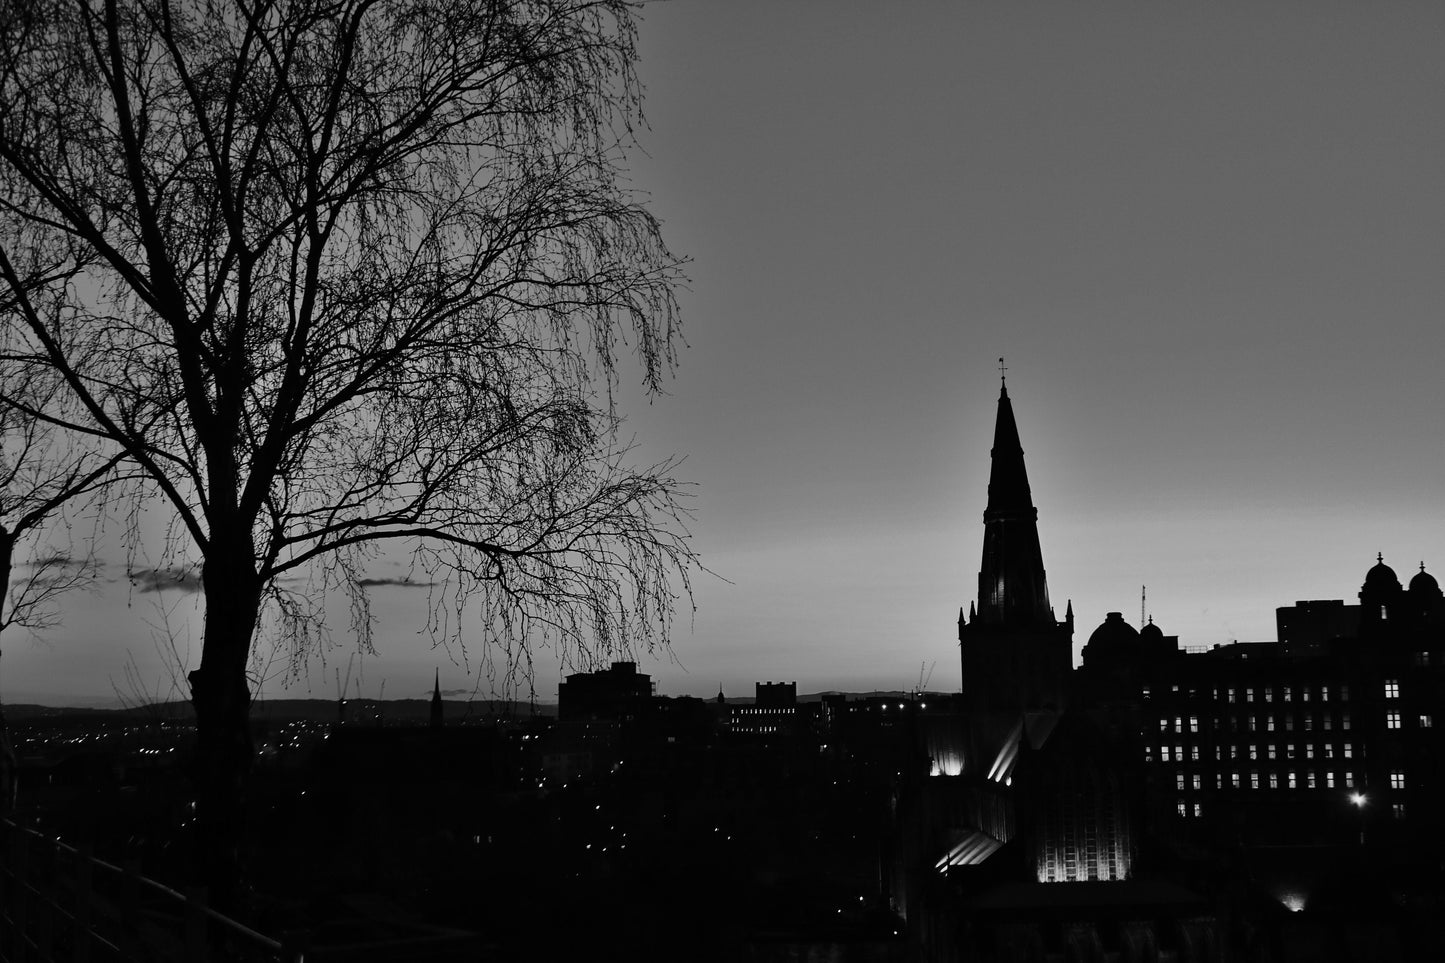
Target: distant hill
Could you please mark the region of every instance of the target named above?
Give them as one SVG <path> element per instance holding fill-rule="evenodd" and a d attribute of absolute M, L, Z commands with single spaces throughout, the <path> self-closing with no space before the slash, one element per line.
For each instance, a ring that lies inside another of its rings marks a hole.
<path fill-rule="evenodd" d="M 118 721 L 154 722 L 159 720 L 190 722 L 195 718 L 192 705 L 184 700 L 120 708 L 56 707 L 27 704 L 5 705 L 4 710 L 7 720 L 16 723 L 44 720 L 109 718 Z M 535 705 L 497 700 L 443 700 L 443 717 L 452 724 L 468 719 L 521 718 L 556 716 L 555 704 L 539 703 Z M 258 722 L 276 722 L 300 720 L 328 723 L 337 720 L 337 703 L 333 700 L 311 699 L 259 700 L 252 705 L 251 719 Z M 430 719 L 430 699 L 391 700 L 353 699 L 346 703 L 346 720 L 360 722 L 380 717 L 391 722 L 424 722 Z"/>

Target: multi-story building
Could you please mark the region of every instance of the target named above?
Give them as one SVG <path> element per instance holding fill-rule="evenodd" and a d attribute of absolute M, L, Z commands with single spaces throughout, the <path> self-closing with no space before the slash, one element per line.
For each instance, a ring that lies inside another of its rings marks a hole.
<path fill-rule="evenodd" d="M 1225 952 L 1248 959 L 1270 951 L 1241 941 L 1244 931 L 1280 935 L 1282 924 L 1259 908 L 1329 907 L 1311 919 L 1322 946 L 1349 925 L 1362 943 L 1345 958 L 1398 958 L 1404 929 L 1377 926 L 1384 915 L 1445 898 L 1445 778 L 1437 777 L 1445 752 L 1437 717 L 1445 712 L 1445 598 L 1423 566 L 1404 587 L 1381 556 L 1366 574 L 1357 603 L 1305 601 L 1277 610 L 1278 640 L 1187 649 L 1151 621 L 1137 629 L 1113 611 L 1089 637 L 1078 670 L 1072 667 L 1073 606 L 1058 621 L 1049 600 L 1037 523 L 1012 406 L 1005 387 L 999 398 L 977 599 L 957 624 L 964 684 L 957 706 L 938 705 L 958 726 L 918 725 L 931 764 L 899 791 L 895 897 L 928 959 L 1139 956 L 1215 960 Z M 1438 928 L 1417 912 L 1412 939 Z"/>

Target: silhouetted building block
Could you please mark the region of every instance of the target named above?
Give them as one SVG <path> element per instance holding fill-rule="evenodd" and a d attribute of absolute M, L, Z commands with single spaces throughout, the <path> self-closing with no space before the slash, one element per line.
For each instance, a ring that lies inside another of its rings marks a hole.
<path fill-rule="evenodd" d="M 571 674 L 559 687 L 558 716 L 561 721 L 573 721 L 583 719 L 608 719 L 626 721 L 636 717 L 652 697 L 652 685 L 650 676 L 638 672 L 636 664 L 631 662 L 614 662 L 609 669 L 596 672 Z"/>
<path fill-rule="evenodd" d="M 765 683 L 755 683 L 755 698 L 754 705 L 759 708 L 789 708 L 797 705 L 796 682 L 776 683 L 770 681 Z"/>
<path fill-rule="evenodd" d="M 1322 653 L 1333 640 L 1355 636 L 1360 622 L 1359 606 L 1347 605 L 1341 600 L 1296 601 L 1295 606 L 1281 607 L 1276 610 L 1277 638 L 1287 654 L 1309 655 Z"/>

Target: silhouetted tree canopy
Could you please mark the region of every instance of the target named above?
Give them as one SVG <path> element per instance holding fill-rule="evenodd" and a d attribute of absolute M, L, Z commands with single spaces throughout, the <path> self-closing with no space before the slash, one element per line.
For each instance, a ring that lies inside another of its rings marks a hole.
<path fill-rule="evenodd" d="M 361 581 L 368 559 L 395 544 L 448 588 L 436 597 L 434 629 L 504 647 L 515 660 L 543 636 L 577 660 L 663 643 L 693 559 L 678 514 L 672 464 L 633 468 L 611 397 L 620 373 L 634 364 L 651 392 L 674 363 L 678 263 L 663 244 L 657 223 L 623 184 L 621 162 L 641 113 L 632 8 L 614 0 L 0 0 L 0 277 L 15 308 L 6 322 L 6 361 L 64 401 L 36 412 L 59 427 L 121 449 L 175 513 L 175 557 L 199 559 L 206 605 L 201 664 L 190 680 L 200 728 L 206 825 L 225 837 L 240 814 L 218 799 L 241 789 L 249 760 L 247 663 L 258 625 L 270 615 L 303 647 L 320 604 L 296 583 L 348 590 L 364 644 L 371 624 Z M 304 569 L 311 581 L 277 578 Z"/>

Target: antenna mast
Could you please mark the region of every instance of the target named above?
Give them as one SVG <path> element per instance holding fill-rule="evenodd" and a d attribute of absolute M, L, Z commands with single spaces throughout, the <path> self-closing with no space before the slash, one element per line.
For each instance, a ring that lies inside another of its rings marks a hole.
<path fill-rule="evenodd" d="M 1141 610 L 1140 627 L 1141 629 L 1145 626 L 1146 610 L 1146 601 L 1147 595 L 1146 586 L 1141 585 Z"/>

